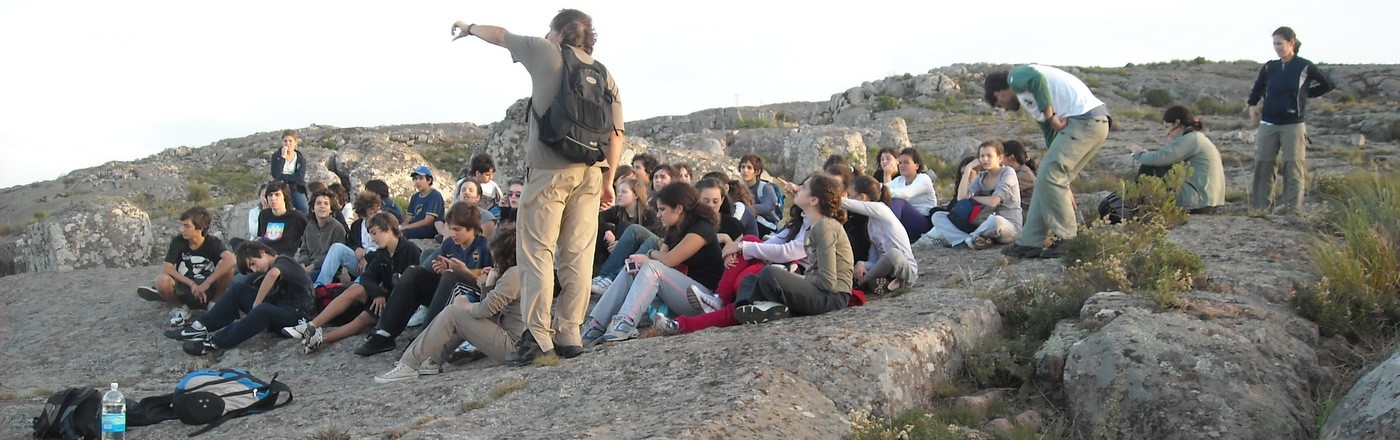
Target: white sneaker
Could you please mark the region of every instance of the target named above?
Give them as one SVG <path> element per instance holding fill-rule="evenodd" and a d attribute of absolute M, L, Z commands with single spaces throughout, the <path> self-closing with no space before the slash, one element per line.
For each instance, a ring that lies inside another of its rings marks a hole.
<path fill-rule="evenodd" d="M 168 313 L 168 318 L 167 322 L 170 327 L 182 327 L 189 322 L 191 315 L 190 309 L 186 306 L 172 308 Z"/>
<path fill-rule="evenodd" d="M 735 311 L 735 319 L 742 324 L 754 324 L 783 319 L 791 316 L 789 309 L 784 304 L 768 301 L 757 301 L 753 303 L 737 307 Z"/>
<path fill-rule="evenodd" d="M 706 292 L 699 286 L 693 284 L 689 289 L 692 296 L 700 301 L 700 308 L 703 313 L 709 313 L 720 309 L 724 307 L 723 301 L 716 293 Z"/>
<path fill-rule="evenodd" d="M 655 312 L 652 317 L 653 323 L 653 327 L 658 329 L 662 334 L 667 336 L 676 335 L 680 333 L 679 325 L 677 321 L 671 319 L 659 312 Z"/>
<path fill-rule="evenodd" d="M 593 278 L 590 289 L 593 295 L 602 295 L 608 290 L 613 282 L 613 280 L 602 276 Z"/>
<path fill-rule="evenodd" d="M 373 378 L 374 382 L 382 384 L 394 382 L 409 379 L 414 379 L 418 377 L 420 373 L 418 367 L 411 367 L 399 362 L 395 362 L 394 368 L 387 372 Z"/>
<path fill-rule="evenodd" d="M 443 367 L 434 360 L 430 358 L 422 362 L 418 371 L 419 375 L 432 375 L 441 374 L 443 371 Z"/>
<path fill-rule="evenodd" d="M 428 317 L 428 307 L 420 306 L 410 318 L 406 327 L 415 327 L 423 325 Z"/>
<path fill-rule="evenodd" d="M 324 341 L 324 335 L 321 328 L 308 323 L 308 327 L 302 337 L 301 340 L 304 350 L 304 354 L 309 354 L 315 351 Z"/>
<path fill-rule="evenodd" d="M 310 325 L 308 322 L 303 319 L 296 325 L 281 328 L 281 333 L 285 336 L 295 339 L 304 339 L 308 332 Z"/>

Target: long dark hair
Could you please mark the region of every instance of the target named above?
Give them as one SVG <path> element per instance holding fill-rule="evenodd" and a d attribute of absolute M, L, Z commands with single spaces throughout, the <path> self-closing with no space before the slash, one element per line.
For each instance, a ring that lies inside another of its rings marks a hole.
<path fill-rule="evenodd" d="M 818 211 L 824 216 L 832 218 L 843 224 L 846 219 L 846 214 L 841 205 L 841 200 L 845 193 L 845 188 L 839 184 L 836 177 L 823 173 L 815 173 L 808 177 L 806 183 L 810 188 L 810 195 L 818 200 Z"/>
<path fill-rule="evenodd" d="M 1302 43 L 1297 38 L 1294 30 L 1287 26 L 1283 26 L 1276 29 L 1270 36 L 1278 36 L 1283 38 L 1284 40 L 1293 44 L 1293 51 L 1296 56 L 1300 51 Z"/>
<path fill-rule="evenodd" d="M 490 239 L 489 244 L 491 254 L 495 265 L 495 269 L 501 273 L 513 266 L 517 265 L 516 242 L 516 229 L 514 223 L 509 223 L 504 226 L 498 227 L 495 231 L 495 236 Z"/>
<path fill-rule="evenodd" d="M 734 205 L 725 189 L 725 184 L 718 179 L 706 177 L 702 179 L 694 185 L 697 191 L 702 191 L 705 189 L 718 189 L 721 194 L 722 200 L 721 206 L 718 214 L 725 216 L 733 216 Z"/>
<path fill-rule="evenodd" d="M 888 205 L 891 200 L 891 195 L 889 189 L 876 180 L 873 176 L 861 175 L 854 178 L 850 186 L 856 193 L 866 195 L 870 201 L 877 201 Z"/>
<path fill-rule="evenodd" d="M 1013 157 L 1017 162 L 1026 166 L 1033 171 L 1037 171 L 1038 165 L 1036 161 L 1028 156 L 1027 150 L 1024 144 L 1017 140 L 1004 140 L 1002 143 L 1005 155 L 1009 157 Z"/>
<path fill-rule="evenodd" d="M 675 208 L 684 208 L 684 213 L 679 223 L 669 228 L 667 232 L 668 242 L 675 242 L 684 235 L 689 228 L 698 221 L 706 221 L 713 225 L 718 225 L 719 221 L 718 213 L 706 205 L 700 203 L 698 189 L 686 182 L 674 182 L 663 187 L 657 194 L 656 199 L 657 203 L 666 205 Z"/>
<path fill-rule="evenodd" d="M 1163 122 L 1172 123 L 1179 123 L 1190 129 L 1199 130 L 1204 130 L 1204 123 L 1198 118 L 1194 116 L 1189 108 L 1181 105 L 1174 105 L 1163 112 Z"/>

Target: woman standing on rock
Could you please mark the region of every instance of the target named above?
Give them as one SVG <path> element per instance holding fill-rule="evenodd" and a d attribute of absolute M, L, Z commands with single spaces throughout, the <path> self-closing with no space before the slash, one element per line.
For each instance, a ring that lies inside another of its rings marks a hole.
<path fill-rule="evenodd" d="M 306 160 L 297 150 L 299 139 L 298 133 L 294 130 L 284 130 L 281 137 L 282 147 L 273 152 L 270 159 L 270 174 L 273 179 L 285 182 L 290 190 L 292 200 L 295 209 L 303 213 L 308 212 L 308 201 L 305 174 Z"/>
<path fill-rule="evenodd" d="M 1286 26 L 1277 28 L 1272 34 L 1273 47 L 1279 59 L 1266 62 L 1261 69 L 1248 99 L 1249 111 L 1253 122 L 1259 125 L 1256 137 L 1255 163 L 1252 190 L 1252 208 L 1259 210 L 1269 209 L 1274 202 L 1285 209 L 1295 210 L 1301 206 L 1305 190 L 1307 134 L 1304 121 L 1307 99 L 1321 96 L 1334 88 L 1334 82 L 1309 60 L 1297 56 L 1301 43 L 1292 29 Z M 1274 178 L 1281 171 L 1284 188 L 1276 201 L 1273 196 Z M 1278 159 L 1282 155 L 1281 170 Z"/>

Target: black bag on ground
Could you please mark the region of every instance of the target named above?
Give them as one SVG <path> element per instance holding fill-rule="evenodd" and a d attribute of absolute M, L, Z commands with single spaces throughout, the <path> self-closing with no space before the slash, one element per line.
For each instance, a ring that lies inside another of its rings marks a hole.
<path fill-rule="evenodd" d="M 77 439 L 99 439 L 101 431 L 101 403 L 103 391 L 91 388 L 70 388 L 55 393 L 50 396 L 40 416 L 33 419 L 34 434 L 35 438 L 72 440 Z M 126 424 L 127 428 L 151 425 L 162 421 L 175 419 L 174 411 L 162 412 L 158 406 L 146 402 L 161 397 L 157 396 L 136 402 L 126 398 Z M 168 401 L 164 406 L 169 407 Z"/>
<path fill-rule="evenodd" d="M 1099 218 L 1103 219 L 1110 224 L 1116 224 L 1121 223 L 1126 220 L 1147 219 L 1152 211 L 1138 200 L 1131 200 L 1122 198 L 1118 193 L 1114 192 L 1106 196 L 1099 204 L 1098 209 Z"/>
<path fill-rule="evenodd" d="M 552 103 L 541 116 L 527 106 L 527 118 L 533 116 L 538 119 L 539 137 L 542 143 L 570 161 L 591 165 L 605 159 L 603 150 L 609 146 L 614 128 L 612 105 L 616 98 L 608 91 L 608 73 L 603 64 L 595 60 L 591 63 L 583 63 L 570 46 L 561 45 L 562 67 L 563 75 L 560 86 Z M 533 107 L 533 97 L 528 105 Z"/>

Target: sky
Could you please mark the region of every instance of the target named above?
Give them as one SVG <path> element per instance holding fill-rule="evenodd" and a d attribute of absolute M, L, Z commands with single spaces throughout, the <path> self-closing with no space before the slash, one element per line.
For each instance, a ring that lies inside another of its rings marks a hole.
<path fill-rule="evenodd" d="M 689 113 L 709 108 L 823 100 L 863 82 L 960 63 L 980 62 L 1110 66 L 1202 57 L 1213 60 L 1272 59 L 1270 33 L 1280 25 L 1292 26 L 1305 44 L 1299 55 L 1329 64 L 1400 62 L 1389 17 L 1400 16 L 1400 1 L 1223 1 L 927 2 L 870 0 L 858 2 L 734 1 L 655 2 L 289 1 L 190 2 L 161 0 L 133 2 L 0 0 L 0 188 L 57 178 L 66 172 L 115 160 L 134 160 L 176 146 L 200 147 L 222 139 L 317 124 L 346 127 L 438 122 L 493 123 L 503 118 L 506 107 L 529 94 L 529 77 L 505 50 L 474 38 L 450 41 L 454 21 L 501 26 L 517 34 L 544 36 L 551 17 L 561 8 L 577 8 L 591 15 L 599 36 L 594 53 L 619 83 L 627 120 Z"/>

